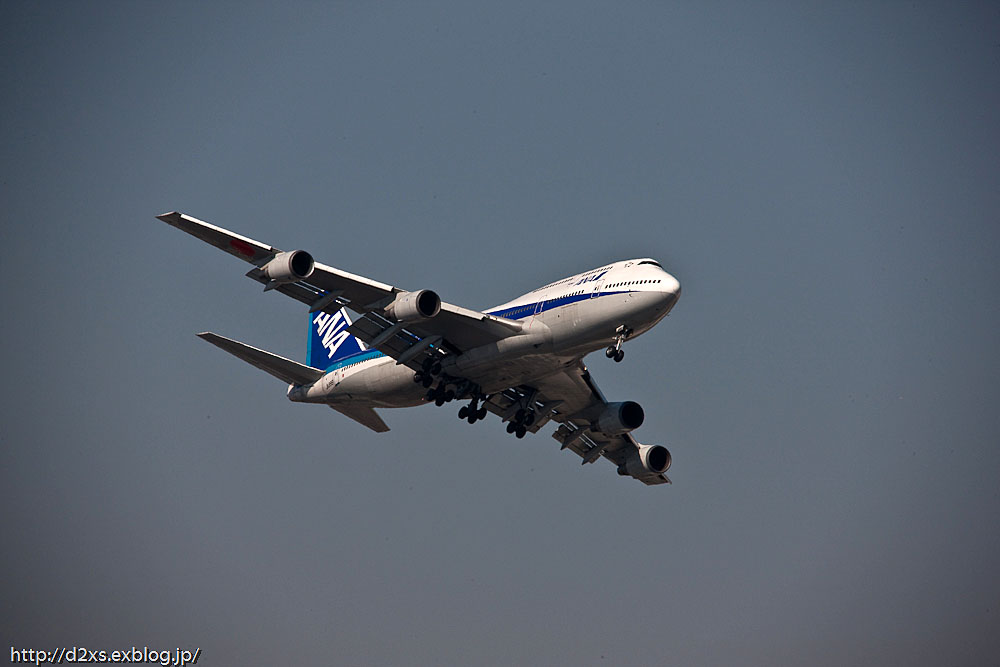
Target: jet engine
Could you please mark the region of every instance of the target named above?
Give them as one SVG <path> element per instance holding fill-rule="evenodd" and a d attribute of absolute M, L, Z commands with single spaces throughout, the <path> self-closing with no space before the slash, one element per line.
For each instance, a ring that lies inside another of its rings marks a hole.
<path fill-rule="evenodd" d="M 312 274 L 314 267 L 314 261 L 311 255 L 302 249 L 288 252 L 279 253 L 261 268 L 264 275 L 272 281 L 279 284 L 296 282 L 307 278 Z"/>
<path fill-rule="evenodd" d="M 619 470 L 620 474 L 627 475 L 638 478 L 652 474 L 661 474 L 666 472 L 672 464 L 672 458 L 668 449 L 661 445 L 645 445 L 639 444 L 637 449 L 629 449 L 625 463 Z"/>
<path fill-rule="evenodd" d="M 437 315 L 441 308 L 441 301 L 439 296 L 431 290 L 422 290 L 414 292 L 400 292 L 395 298 L 385 309 L 386 313 L 397 320 L 403 322 L 409 322 L 431 318 Z"/>
<path fill-rule="evenodd" d="M 644 411 L 638 403 L 629 401 L 614 403 L 609 403 L 592 426 L 593 429 L 602 433 L 612 435 L 623 434 L 641 426 L 644 420 Z"/>

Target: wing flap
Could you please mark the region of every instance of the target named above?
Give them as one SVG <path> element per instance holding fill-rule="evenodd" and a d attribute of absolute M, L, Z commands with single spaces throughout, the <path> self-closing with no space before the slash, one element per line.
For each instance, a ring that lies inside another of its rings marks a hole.
<path fill-rule="evenodd" d="M 521 332 L 524 326 L 521 322 L 495 316 L 442 302 L 441 312 L 432 319 L 417 323 L 411 328 L 420 335 L 441 334 L 453 345 L 463 351 L 491 343 Z"/>
<path fill-rule="evenodd" d="M 396 323 L 374 312 L 369 312 L 356 319 L 354 323 L 345 330 L 382 353 L 415 370 L 420 368 L 424 360 L 430 355 L 440 359 L 440 353 L 428 343 L 424 345 L 423 341 L 432 339 L 423 339 L 404 328 L 403 323 Z"/>
<path fill-rule="evenodd" d="M 362 313 L 368 310 L 367 305 L 384 299 L 402 291 L 401 289 L 316 262 L 312 273 L 309 277 L 307 282 L 315 286 L 324 293 L 328 293 L 338 291 L 342 292 L 342 297 L 349 302 L 351 308 L 357 312 Z"/>
<path fill-rule="evenodd" d="M 390 319 L 378 311 L 369 311 L 355 321 L 351 333 L 369 344 L 380 349 L 393 358 L 398 358 L 396 352 L 402 353 L 418 340 L 439 335 L 452 350 L 461 352 L 494 342 L 514 334 L 521 330 L 521 323 L 442 303 L 441 310 L 434 318 L 417 322 L 401 324 Z M 377 341 L 377 337 L 392 329 L 390 336 L 386 341 Z"/>

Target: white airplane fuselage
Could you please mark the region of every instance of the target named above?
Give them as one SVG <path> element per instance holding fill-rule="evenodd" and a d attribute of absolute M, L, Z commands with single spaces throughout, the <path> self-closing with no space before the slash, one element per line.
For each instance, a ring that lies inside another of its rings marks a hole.
<path fill-rule="evenodd" d="M 487 311 L 491 315 L 518 321 L 523 325 L 520 333 L 446 359 L 443 371 L 476 383 L 488 394 L 550 375 L 589 353 L 637 336 L 649 330 L 670 312 L 680 295 L 680 283 L 652 259 L 635 259 L 616 262 L 554 282 Z M 426 388 L 414 382 L 414 371 L 375 350 L 369 350 L 332 365 L 323 377 L 311 384 L 289 387 L 287 397 L 295 402 L 365 405 L 372 407 L 406 407 L 424 404 Z"/>

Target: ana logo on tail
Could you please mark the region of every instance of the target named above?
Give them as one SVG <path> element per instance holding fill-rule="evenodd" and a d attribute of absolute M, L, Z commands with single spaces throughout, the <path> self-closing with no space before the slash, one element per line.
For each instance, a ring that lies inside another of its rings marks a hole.
<path fill-rule="evenodd" d="M 308 356 L 308 364 L 316 368 L 325 369 L 335 362 L 345 357 L 367 350 L 366 345 L 345 330 L 353 323 L 344 308 L 331 315 L 325 312 L 320 312 L 311 317 Z"/>

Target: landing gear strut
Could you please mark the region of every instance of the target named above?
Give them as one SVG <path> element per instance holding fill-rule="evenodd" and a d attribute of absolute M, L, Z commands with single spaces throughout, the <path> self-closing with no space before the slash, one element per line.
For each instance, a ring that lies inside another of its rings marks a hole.
<path fill-rule="evenodd" d="M 606 355 L 609 359 L 613 359 L 617 362 L 621 362 L 624 358 L 625 353 L 622 348 L 623 342 L 634 332 L 628 327 L 622 324 L 616 331 L 615 342 L 606 349 Z"/>

